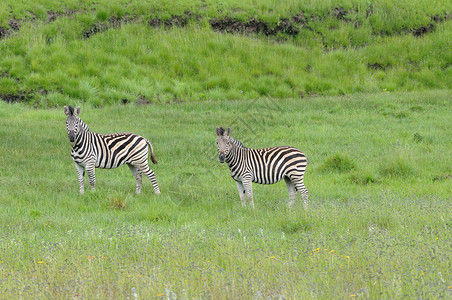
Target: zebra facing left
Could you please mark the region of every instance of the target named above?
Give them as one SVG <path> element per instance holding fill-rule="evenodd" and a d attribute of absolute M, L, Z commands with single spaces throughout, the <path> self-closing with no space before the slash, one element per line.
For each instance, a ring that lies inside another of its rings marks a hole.
<path fill-rule="evenodd" d="M 86 124 L 79 118 L 80 112 L 80 107 L 64 106 L 64 111 L 66 115 L 66 128 L 69 140 L 72 147 L 71 155 L 76 167 L 80 188 L 80 193 L 84 194 L 84 175 L 86 170 L 91 188 L 95 190 L 95 168 L 99 168 L 110 169 L 118 167 L 123 164 L 127 164 L 136 179 L 136 193 L 141 193 L 143 173 L 151 181 L 156 195 L 160 193 L 155 173 L 149 168 L 148 161 L 148 146 L 150 150 L 151 159 L 154 164 L 158 163 L 151 143 L 145 138 L 136 134 L 130 133 L 100 134 L 91 132 Z"/>

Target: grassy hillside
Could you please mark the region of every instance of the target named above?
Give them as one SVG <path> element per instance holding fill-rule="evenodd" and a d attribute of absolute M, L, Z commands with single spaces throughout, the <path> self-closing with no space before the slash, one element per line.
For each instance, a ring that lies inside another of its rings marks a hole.
<path fill-rule="evenodd" d="M 301 98 L 307 95 L 338 95 L 362 92 L 430 90 L 449 88 L 452 80 L 451 57 L 452 26 L 450 1 L 372 1 L 257 1 L 99 1 L 8 1 L 0 3 L 0 98 L 8 102 L 23 101 L 37 106 L 50 107 L 67 103 L 86 102 L 96 106 L 131 102 L 154 103 L 159 102 L 237 99 L 253 99 L 264 96 L 276 98 Z"/>
<path fill-rule="evenodd" d="M 450 298 L 452 294 L 452 205 L 452 141 L 450 137 L 451 91 L 371 94 L 344 97 L 320 97 L 297 100 L 212 101 L 172 104 L 112 106 L 96 109 L 83 105 L 81 116 L 93 131 L 103 133 L 133 131 L 150 139 L 154 146 L 159 164 L 153 166 L 163 195 L 155 196 L 149 181 L 144 181 L 143 194 L 135 195 L 135 180 L 126 166 L 111 170 L 97 170 L 97 191 L 80 196 L 75 168 L 70 157 L 70 147 L 65 130 L 63 109 L 37 110 L 25 105 L 0 103 L 0 294 L 6 298 L 135 298 L 259 298 Z M 242 208 L 235 185 L 226 166 L 219 163 L 216 153 L 214 128 L 219 125 L 232 126 L 232 135 L 252 147 L 289 144 L 304 150 L 309 160 L 305 181 L 310 194 L 310 208 L 304 211 L 300 199 L 293 209 L 287 209 L 288 195 L 284 182 L 269 186 L 253 185 L 256 209 Z"/>

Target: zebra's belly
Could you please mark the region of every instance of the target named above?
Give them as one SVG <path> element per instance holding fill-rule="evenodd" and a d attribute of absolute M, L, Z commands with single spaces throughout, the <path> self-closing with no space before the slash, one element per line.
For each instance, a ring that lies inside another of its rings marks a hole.
<path fill-rule="evenodd" d="M 282 180 L 283 177 L 279 178 L 260 178 L 257 177 L 253 178 L 252 182 L 260 184 L 273 184 L 278 182 Z"/>
<path fill-rule="evenodd" d="M 126 163 L 130 163 L 129 162 L 128 160 L 110 160 L 102 161 L 98 159 L 97 158 L 95 166 L 96 168 L 105 169 L 111 169 L 116 168 Z"/>
<path fill-rule="evenodd" d="M 273 184 L 278 182 L 281 181 L 284 176 L 278 177 L 269 178 L 262 176 L 263 177 L 256 176 L 252 176 L 251 181 L 255 183 L 262 184 Z M 236 181 L 243 182 L 244 178 L 250 178 L 251 176 L 242 175 L 242 176 L 231 174 L 231 177 Z"/>

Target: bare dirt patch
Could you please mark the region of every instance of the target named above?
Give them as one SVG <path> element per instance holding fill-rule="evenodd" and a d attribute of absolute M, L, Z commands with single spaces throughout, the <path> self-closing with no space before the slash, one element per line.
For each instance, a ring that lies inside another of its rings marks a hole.
<path fill-rule="evenodd" d="M 20 82 L 21 80 L 18 78 L 11 76 L 9 73 L 5 72 L 0 72 L 0 78 L 10 78 L 16 81 L 16 82 Z"/>
<path fill-rule="evenodd" d="M 51 10 L 47 12 L 47 17 L 45 23 L 50 23 L 55 21 L 60 17 L 65 17 L 73 15 L 79 12 L 75 10 L 67 10 L 63 12 L 60 12 Z"/>
<path fill-rule="evenodd" d="M 138 94 L 137 99 L 137 103 L 135 104 L 140 105 L 148 105 L 153 103 L 151 99 L 147 99 L 146 96 L 142 95 L 143 94 Z"/>
<path fill-rule="evenodd" d="M 20 102 L 24 102 L 29 100 L 33 97 L 33 93 L 25 92 L 27 91 L 23 91 L 15 94 L 6 94 L 0 93 L 0 99 L 8 103 Z"/>
<path fill-rule="evenodd" d="M 13 31 L 17 31 L 20 30 L 20 20 L 13 17 L 13 19 L 10 19 L 8 22 L 9 25 Z"/>
<path fill-rule="evenodd" d="M 2 27 L 0 27 L 0 40 L 6 37 L 10 34 L 10 30 Z"/>
<path fill-rule="evenodd" d="M 414 36 L 420 37 L 427 33 L 432 32 L 434 31 L 435 27 L 436 26 L 432 23 L 429 23 L 431 24 L 425 26 L 421 26 L 417 28 L 411 30 Z"/>
<path fill-rule="evenodd" d="M 174 26 L 179 27 L 183 27 L 187 25 L 192 15 L 190 12 L 186 11 L 185 13 L 184 11 L 184 15 L 174 15 L 169 18 L 170 19 L 164 20 L 163 20 L 159 18 L 151 18 L 148 23 L 149 26 L 154 27 L 161 27 L 162 25 L 165 27 L 172 27 Z"/>
<path fill-rule="evenodd" d="M 297 35 L 299 32 L 299 28 L 293 22 L 288 19 L 282 19 L 273 27 L 262 21 L 254 18 L 250 18 L 247 22 L 241 21 L 237 19 L 227 17 L 223 19 L 213 19 L 209 21 L 210 25 L 212 29 L 217 31 L 231 33 L 243 33 L 247 34 L 254 33 L 262 33 L 267 36 L 274 35 L 279 33 L 283 33 L 289 35 Z M 296 18 L 301 22 L 305 23 L 306 21 L 303 15 Z"/>
<path fill-rule="evenodd" d="M 340 20 L 345 20 L 346 17 L 348 13 L 343 7 L 334 7 L 331 12 L 333 16 Z"/>
<path fill-rule="evenodd" d="M 368 63 L 367 64 L 367 68 L 377 70 L 381 70 L 385 71 L 388 66 L 378 63 L 372 63 L 374 64 Z"/>
<path fill-rule="evenodd" d="M 134 16 L 129 16 L 127 15 L 123 17 L 115 16 L 113 16 L 108 19 L 108 22 L 101 22 L 93 24 L 89 29 L 83 32 L 82 36 L 85 38 L 89 38 L 94 35 L 98 33 L 101 33 L 111 28 L 119 28 L 124 24 L 136 22 L 138 22 L 138 18 Z"/>

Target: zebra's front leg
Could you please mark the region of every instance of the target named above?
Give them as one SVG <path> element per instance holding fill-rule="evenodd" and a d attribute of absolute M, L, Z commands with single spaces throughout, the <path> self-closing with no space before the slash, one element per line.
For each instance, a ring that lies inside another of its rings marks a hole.
<path fill-rule="evenodd" d="M 77 172 L 78 178 L 80 189 L 80 194 L 84 194 L 84 174 L 85 170 L 84 167 L 76 163 L 75 164 Z"/>
<path fill-rule="evenodd" d="M 143 175 L 141 171 L 136 167 L 130 164 L 128 164 L 128 165 L 136 180 L 136 193 L 139 194 L 141 193 L 142 185 L 142 181 Z"/>
<path fill-rule="evenodd" d="M 95 169 L 94 165 L 89 165 L 85 167 L 87 168 L 86 169 L 90 185 L 92 190 L 94 191 L 95 189 Z"/>
<path fill-rule="evenodd" d="M 248 201 L 252 208 L 254 209 L 253 193 L 252 190 L 252 181 L 250 180 L 243 180 L 243 186 L 245 190 L 246 196 L 248 199 Z"/>
<path fill-rule="evenodd" d="M 242 182 L 240 181 L 236 181 L 237 186 L 241 202 L 242 206 L 245 207 L 246 205 L 246 198 L 245 189 Z"/>

